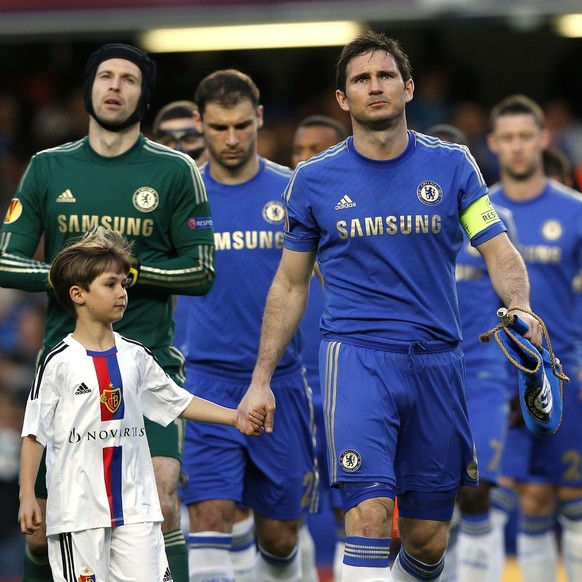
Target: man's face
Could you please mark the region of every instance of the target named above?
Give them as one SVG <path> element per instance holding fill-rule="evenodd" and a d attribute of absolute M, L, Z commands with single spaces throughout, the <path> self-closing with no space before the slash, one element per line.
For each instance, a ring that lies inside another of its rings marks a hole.
<path fill-rule="evenodd" d="M 155 138 L 156 141 L 171 148 L 185 153 L 189 155 L 199 164 L 205 161 L 205 141 L 203 136 L 198 131 L 193 117 L 189 117 L 172 119 L 161 121 L 158 127 Z"/>
<path fill-rule="evenodd" d="M 516 180 L 525 180 L 542 169 L 543 165 L 542 151 L 547 145 L 548 137 L 547 132 L 539 127 L 533 115 L 525 114 L 511 114 L 503 115 L 496 120 L 493 131 L 488 137 L 488 143 L 490 148 L 498 157 L 501 172 Z"/>
<path fill-rule="evenodd" d="M 311 126 L 299 127 L 296 131 L 293 139 L 291 164 L 294 169 L 299 162 L 307 160 L 315 155 L 336 144 L 339 140 L 337 133 L 332 127 L 324 125 L 313 125 Z"/>
<path fill-rule="evenodd" d="M 102 62 L 97 69 L 92 88 L 92 101 L 95 114 L 100 120 L 113 125 L 120 124 L 127 120 L 136 110 L 142 91 L 142 76 L 140 68 L 130 61 L 119 58 L 114 58 Z"/>
<path fill-rule="evenodd" d="M 226 169 L 236 170 L 242 167 L 257 154 L 257 133 L 263 122 L 263 111 L 262 106 L 255 108 L 250 100 L 246 99 L 232 107 L 226 108 L 214 102 L 209 102 L 206 106 L 202 119 L 202 128 L 211 160 Z"/>
<path fill-rule="evenodd" d="M 382 50 L 374 50 L 355 57 L 348 63 L 346 70 L 346 91 L 336 91 L 336 97 L 341 108 L 345 111 L 349 112 L 353 120 L 360 125 L 380 130 L 387 128 L 404 118 L 405 104 L 412 99 L 414 87 L 412 80 L 405 82 L 402 77 L 392 56 Z"/>

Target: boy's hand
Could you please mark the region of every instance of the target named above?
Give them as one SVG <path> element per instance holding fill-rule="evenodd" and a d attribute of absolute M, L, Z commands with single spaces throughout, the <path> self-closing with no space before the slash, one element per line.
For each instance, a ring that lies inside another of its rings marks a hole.
<path fill-rule="evenodd" d="M 248 416 L 246 420 L 237 415 L 236 425 L 241 433 L 251 436 L 257 436 L 263 433 L 264 427 L 264 422 L 266 415 L 266 410 L 254 408 L 248 412 Z"/>
<path fill-rule="evenodd" d="M 23 498 L 21 501 L 18 516 L 18 520 L 23 534 L 30 535 L 40 529 L 42 522 L 41 510 L 36 500 L 33 496 L 32 499 Z"/>

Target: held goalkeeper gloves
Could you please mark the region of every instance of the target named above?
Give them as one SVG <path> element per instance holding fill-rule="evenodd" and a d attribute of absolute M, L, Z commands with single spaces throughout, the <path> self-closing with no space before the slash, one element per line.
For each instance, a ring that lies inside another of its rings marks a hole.
<path fill-rule="evenodd" d="M 139 260 L 135 257 L 133 257 L 131 263 L 130 270 L 128 274 L 126 285 L 129 288 L 135 286 L 139 278 L 140 268 L 140 264 Z"/>

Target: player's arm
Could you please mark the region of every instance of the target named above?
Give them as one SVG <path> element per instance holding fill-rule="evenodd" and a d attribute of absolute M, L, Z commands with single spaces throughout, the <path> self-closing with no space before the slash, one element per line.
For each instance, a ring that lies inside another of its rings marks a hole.
<path fill-rule="evenodd" d="M 42 188 L 43 175 L 42 164 L 35 156 L 30 163 L 22 179 L 17 191 L 8 208 L 0 234 L 0 287 L 5 287 L 37 292 L 48 290 L 48 276 L 50 265 L 44 262 L 37 261 L 33 258 L 39 245 L 44 229 L 45 220 L 43 215 Z"/>
<path fill-rule="evenodd" d="M 520 307 L 531 310 L 529 298 L 530 288 L 528 275 L 523 259 L 505 233 L 501 233 L 480 244 L 476 247 L 485 260 L 491 281 L 496 292 L 506 307 Z M 530 329 L 525 335 L 535 346 L 540 346 L 542 341 L 542 333 L 539 323 L 532 317 L 526 313 L 520 312 L 520 316 L 528 325 Z"/>
<path fill-rule="evenodd" d="M 195 421 L 221 424 L 231 426 L 236 426 L 244 433 L 250 435 L 260 434 L 264 423 L 265 414 L 254 410 L 250 411 L 246 419 L 239 427 L 236 422 L 236 410 L 216 404 L 200 397 L 194 396 L 188 405 L 180 415 L 184 418 Z"/>
<path fill-rule="evenodd" d="M 36 499 L 34 487 L 40 464 L 44 448 L 36 439 L 33 435 L 28 435 L 23 438 L 21 449 L 20 474 L 20 506 L 18 514 L 18 520 L 23 533 L 29 535 L 33 533 L 39 529 L 42 522 L 41 510 Z"/>
<path fill-rule="evenodd" d="M 310 282 L 315 260 L 315 250 L 308 252 L 298 252 L 284 248 L 279 266 L 268 295 L 264 312 L 258 356 L 250 385 L 237 410 L 237 423 L 244 423 L 251 410 L 262 410 L 266 411 L 265 428 L 266 432 L 272 432 L 275 401 L 270 385 L 270 380 L 286 348 L 296 331 L 306 308 Z"/>
<path fill-rule="evenodd" d="M 215 278 L 214 261 L 215 247 L 212 217 L 204 184 L 194 163 L 184 165 L 174 187 L 175 193 L 173 199 L 174 203 L 170 211 L 168 238 L 172 241 L 173 249 L 168 255 L 154 260 L 149 259 L 145 256 L 138 256 L 139 264 L 135 264 L 133 283 L 176 295 L 204 295 L 211 289 Z"/>

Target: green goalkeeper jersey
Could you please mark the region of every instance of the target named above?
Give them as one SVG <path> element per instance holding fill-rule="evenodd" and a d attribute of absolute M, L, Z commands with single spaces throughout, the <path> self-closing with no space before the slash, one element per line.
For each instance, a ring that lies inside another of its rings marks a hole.
<path fill-rule="evenodd" d="M 140 134 L 138 141 L 130 150 L 117 157 L 103 157 L 92 149 L 87 138 L 37 153 L 30 162 L 7 212 L 0 235 L 0 286 L 32 291 L 47 291 L 50 262 L 67 241 L 98 225 L 114 229 L 134 242 L 134 253 L 140 263 L 137 284 L 129 289 L 128 307 L 123 318 L 114 326 L 117 332 L 139 341 L 151 350 L 166 370 L 176 377 L 182 361 L 181 355 L 172 345 L 174 332 L 172 294 L 201 295 L 209 292 L 214 280 L 214 238 L 211 215 L 204 184 L 194 163 L 188 156 L 152 142 Z M 58 303 L 53 294 L 49 292 L 43 351 L 51 348 L 74 328 L 74 319 Z M 44 251 L 44 263 L 33 259 L 41 239 Z"/>

